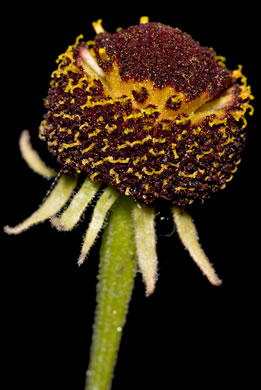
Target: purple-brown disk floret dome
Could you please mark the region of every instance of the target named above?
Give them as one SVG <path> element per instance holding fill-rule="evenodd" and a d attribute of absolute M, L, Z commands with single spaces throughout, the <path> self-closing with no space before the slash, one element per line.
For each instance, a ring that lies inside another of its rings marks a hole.
<path fill-rule="evenodd" d="M 64 173 L 76 173 L 85 172 L 92 180 L 110 184 L 126 195 L 130 195 L 149 204 L 158 198 L 170 200 L 179 207 L 198 199 L 206 199 L 214 192 L 225 187 L 235 173 L 245 141 L 246 111 L 253 108 L 249 103 L 252 95 L 240 68 L 233 71 L 226 69 L 223 57 L 218 57 L 213 50 L 202 46 L 187 34 L 177 29 L 158 23 L 145 23 L 120 30 L 113 34 L 104 31 L 97 21 L 98 32 L 94 41 L 86 43 L 80 37 L 58 60 L 58 69 L 53 72 L 51 84 L 45 103 L 47 112 L 40 126 L 40 137 L 47 141 L 49 149 L 61 165 Z"/>

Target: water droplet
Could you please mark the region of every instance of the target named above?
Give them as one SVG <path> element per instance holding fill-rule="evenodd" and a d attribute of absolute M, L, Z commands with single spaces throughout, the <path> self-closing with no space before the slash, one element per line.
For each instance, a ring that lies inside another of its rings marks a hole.
<path fill-rule="evenodd" d="M 115 315 L 117 314 L 117 310 L 113 310 L 112 314 Z"/>
<path fill-rule="evenodd" d="M 117 332 L 121 332 L 122 330 L 122 328 L 121 327 L 117 327 Z"/>

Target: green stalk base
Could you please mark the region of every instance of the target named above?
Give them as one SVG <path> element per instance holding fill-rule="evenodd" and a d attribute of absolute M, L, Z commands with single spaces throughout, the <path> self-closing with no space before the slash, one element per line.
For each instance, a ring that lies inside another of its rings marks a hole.
<path fill-rule="evenodd" d="M 136 252 L 131 213 L 132 199 L 121 196 L 112 209 L 108 219 L 108 223 L 103 233 L 100 257 L 99 281 L 98 286 L 97 303 L 91 352 L 89 367 L 87 373 L 87 378 L 85 390 L 109 390 L 111 387 L 112 380 L 123 329 L 125 322 L 136 273 Z"/>

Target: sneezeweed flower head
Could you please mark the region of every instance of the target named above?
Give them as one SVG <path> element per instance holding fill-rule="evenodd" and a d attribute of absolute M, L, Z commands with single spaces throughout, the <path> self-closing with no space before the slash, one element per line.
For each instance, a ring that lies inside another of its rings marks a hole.
<path fill-rule="evenodd" d="M 83 243 L 78 263 L 83 263 L 108 214 L 108 221 L 102 237 L 100 277 L 94 335 L 86 389 L 110 389 L 117 351 L 136 272 L 136 256 L 138 266 L 142 273 L 148 296 L 154 291 L 157 274 L 156 242 L 154 221 L 155 217 L 155 201 L 162 199 L 169 201 L 175 225 L 181 240 L 194 260 L 213 285 L 221 285 L 220 280 L 199 244 L 196 229 L 192 219 L 184 207 L 195 201 L 204 200 L 220 189 L 224 189 L 237 170 L 246 137 L 246 112 L 253 113 L 251 90 L 240 66 L 233 71 L 226 68 L 224 57 L 217 56 L 214 50 L 202 46 L 188 35 L 178 29 L 158 23 L 149 23 L 148 17 L 141 17 L 139 25 L 119 30 L 113 34 L 104 31 L 100 20 L 92 24 L 96 33 L 94 41 L 85 42 L 82 35 L 57 60 L 58 68 L 53 72 L 49 91 L 45 101 L 46 113 L 40 126 L 39 135 L 47 144 L 49 150 L 61 166 L 59 174 L 45 165 L 30 144 L 29 133 L 24 131 L 20 139 L 20 147 L 22 155 L 32 169 L 47 178 L 56 177 L 51 190 L 38 210 L 22 223 L 13 228 L 5 226 L 6 233 L 17 234 L 33 225 L 50 218 L 53 225 L 59 230 L 70 230 L 76 226 L 86 208 L 95 196 L 99 195 Z"/>

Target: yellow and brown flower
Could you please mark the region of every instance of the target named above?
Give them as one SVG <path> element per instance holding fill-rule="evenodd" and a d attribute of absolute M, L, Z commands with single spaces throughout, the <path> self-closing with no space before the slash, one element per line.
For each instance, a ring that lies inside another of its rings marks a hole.
<path fill-rule="evenodd" d="M 225 67 L 223 58 L 217 56 L 213 50 L 202 46 L 187 34 L 177 29 L 158 23 L 144 23 L 110 34 L 104 31 L 100 21 L 94 24 L 97 34 L 94 41 L 85 43 L 80 36 L 74 45 L 58 58 L 59 66 L 52 76 L 51 88 L 45 101 L 47 113 L 40 127 L 40 136 L 48 142 L 49 150 L 61 164 L 63 172 L 68 173 L 85 171 L 90 179 L 114 185 L 125 195 L 131 195 L 149 204 L 157 198 L 167 199 L 180 206 L 190 203 L 196 199 L 204 199 L 219 189 L 223 189 L 232 178 L 240 161 L 240 156 L 245 141 L 246 111 L 250 106 L 251 92 L 240 69 L 231 72 Z"/>

